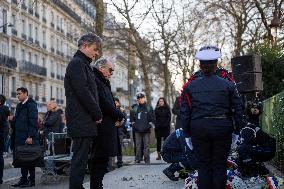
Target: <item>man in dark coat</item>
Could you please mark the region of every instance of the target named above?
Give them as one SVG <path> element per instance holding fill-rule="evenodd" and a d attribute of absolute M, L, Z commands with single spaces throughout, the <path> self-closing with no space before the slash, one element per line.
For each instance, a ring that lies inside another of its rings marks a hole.
<path fill-rule="evenodd" d="M 140 92 L 136 95 L 138 103 L 138 105 L 137 106 L 133 106 L 133 113 L 132 113 L 130 118 L 132 125 L 133 129 L 135 130 L 136 150 L 136 157 L 135 159 L 136 163 L 140 163 L 144 154 L 144 162 L 147 164 L 151 163 L 150 162 L 150 151 L 149 147 L 150 143 L 150 128 L 154 126 L 155 120 L 154 112 L 151 106 L 146 103 L 146 99 L 144 94 Z M 142 156 L 141 148 L 143 148 L 143 154 Z"/>
<path fill-rule="evenodd" d="M 103 115 L 102 123 L 98 125 L 98 135 L 95 139 L 92 147 L 92 151 L 91 158 L 89 162 L 90 174 L 90 188 L 100 189 L 103 188 L 102 182 L 104 175 L 107 171 L 108 162 L 110 157 L 114 157 L 118 155 L 118 149 L 119 139 L 118 135 L 117 128 L 125 118 L 123 113 L 122 113 L 116 108 L 113 96 L 111 90 L 111 86 L 109 80 L 113 73 L 113 64 L 107 60 L 103 58 L 97 60 L 95 64 L 94 72 L 96 76 L 96 80 L 98 88 L 99 94 L 99 102 Z"/>
<path fill-rule="evenodd" d="M 9 130 L 8 120 L 8 116 L 10 116 L 10 112 L 9 108 L 5 105 L 6 98 L 4 95 L 0 95 L 0 184 L 4 183 L 2 179 L 3 177 L 4 161 L 3 154 L 5 143 L 5 141 L 7 137 L 5 134 L 5 131 L 8 130 Z"/>
<path fill-rule="evenodd" d="M 196 58 L 200 61 L 200 65 L 203 75 L 185 85 L 184 89 L 181 95 L 181 108 L 180 110 L 183 127 L 186 135 L 191 134 L 194 153 L 198 162 L 198 173 L 199 179 L 198 184 L 198 188 L 203 189 L 219 189 L 226 188 L 227 175 L 226 174 L 226 164 L 232 140 L 233 125 L 232 116 L 234 117 L 236 127 L 239 128 L 243 127 L 246 123 L 244 117 L 241 99 L 235 85 L 231 82 L 220 77 L 214 74 L 217 67 L 218 58 L 221 58 L 221 52 L 217 47 L 209 46 L 202 47 L 197 53 Z"/>
<path fill-rule="evenodd" d="M 13 130 L 15 138 L 13 142 L 15 145 L 15 147 L 27 144 L 29 145 L 33 144 L 34 145 L 39 145 L 38 121 L 38 113 L 37 104 L 32 98 L 28 98 L 28 90 L 23 87 L 17 89 L 17 96 L 20 103 L 17 104 L 15 115 L 13 122 Z M 19 183 L 12 185 L 15 187 L 28 187 L 35 186 L 35 167 L 21 167 L 21 177 Z M 30 175 L 28 179 L 28 174 Z"/>
<path fill-rule="evenodd" d="M 46 135 L 47 139 L 50 132 L 56 133 L 58 133 L 60 132 L 61 120 L 62 119 L 60 114 L 57 110 L 57 104 L 53 101 L 52 101 L 47 104 L 47 113 L 46 113 L 43 121 L 44 127 L 45 137 Z"/>
<path fill-rule="evenodd" d="M 71 61 L 68 65 L 66 71 L 64 83 L 66 99 L 66 122 L 68 135 L 73 139 L 73 154 L 71 162 L 71 170 L 69 184 L 69 189 L 82 189 L 82 186 L 87 165 L 89 149 L 94 137 L 97 136 L 97 124 L 101 122 L 102 118 L 102 113 L 98 101 L 99 99 L 97 86 L 94 74 L 90 65 L 90 63 L 98 57 L 101 46 L 101 38 L 91 32 L 81 37 L 78 42 L 78 50 Z"/>

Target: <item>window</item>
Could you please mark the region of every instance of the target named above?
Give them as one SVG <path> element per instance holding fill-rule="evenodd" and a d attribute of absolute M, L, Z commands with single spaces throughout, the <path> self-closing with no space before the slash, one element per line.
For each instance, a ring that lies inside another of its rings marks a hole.
<path fill-rule="evenodd" d="M 53 97 L 53 86 L 50 86 L 50 99 L 54 98 Z"/>
<path fill-rule="evenodd" d="M 42 90 L 43 88 L 42 95 L 44 98 L 46 95 L 46 86 L 47 85 L 43 84 L 43 87 Z"/>
<path fill-rule="evenodd" d="M 32 24 L 30 22 L 29 27 L 29 37 L 32 37 Z"/>
<path fill-rule="evenodd" d="M 51 23 L 54 23 L 54 14 L 55 13 L 51 12 Z"/>
<path fill-rule="evenodd" d="M 2 28 L 3 33 L 7 33 L 7 10 L 3 9 L 2 12 L 2 23 L 0 23 L 0 25 L 4 26 Z"/>
<path fill-rule="evenodd" d="M 39 28 L 35 27 L 35 40 L 38 40 L 38 29 Z"/>
<path fill-rule="evenodd" d="M 12 14 L 12 18 L 11 21 L 13 26 L 16 27 L 16 15 Z"/>
<path fill-rule="evenodd" d="M 59 89 L 60 88 L 56 87 L 56 99 L 59 99 Z"/>
<path fill-rule="evenodd" d="M 24 62 L 26 60 L 26 56 L 25 51 L 23 48 L 21 51 L 21 57 Z"/>
<path fill-rule="evenodd" d="M 43 37 L 42 35 L 43 43 L 47 42 L 46 41 L 46 32 L 47 31 L 43 30 Z"/>
<path fill-rule="evenodd" d="M 16 48 L 13 44 L 12 47 L 12 49 L 11 56 L 15 58 L 16 58 Z"/>
<path fill-rule="evenodd" d="M 22 33 L 25 34 L 26 34 L 26 24 L 24 18 L 22 21 Z"/>
<path fill-rule="evenodd" d="M 42 12 L 43 18 L 46 18 L 46 8 L 44 4 L 42 7 Z"/>
<path fill-rule="evenodd" d="M 34 63 L 38 65 L 38 55 L 36 53 L 34 56 L 34 60 L 35 62 Z"/>
<path fill-rule="evenodd" d="M 39 87 L 37 82 L 35 85 L 35 96 L 39 96 Z"/>
<path fill-rule="evenodd" d="M 14 92 L 16 91 L 16 78 L 14 77 L 12 77 L 12 87 L 11 91 Z"/>
<path fill-rule="evenodd" d="M 42 66 L 45 67 L 46 66 L 46 62 L 44 56 L 42 59 Z"/>
<path fill-rule="evenodd" d="M 31 64 L 32 62 L 32 55 L 30 51 L 28 54 L 28 60 Z"/>
<path fill-rule="evenodd" d="M 51 44 L 50 43 L 51 47 L 54 47 L 54 36 L 52 34 L 50 38 L 50 42 Z"/>

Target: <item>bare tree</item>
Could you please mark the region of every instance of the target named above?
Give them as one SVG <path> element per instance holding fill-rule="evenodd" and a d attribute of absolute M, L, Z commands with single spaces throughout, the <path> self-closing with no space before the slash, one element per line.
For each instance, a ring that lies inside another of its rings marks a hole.
<path fill-rule="evenodd" d="M 155 35 L 153 36 L 155 41 L 156 47 L 160 51 L 158 51 L 162 56 L 163 60 L 162 65 L 162 69 L 165 86 L 164 91 L 164 96 L 169 103 L 171 99 L 169 93 L 171 93 L 170 87 L 171 85 L 171 74 L 169 70 L 169 65 L 172 54 L 171 48 L 174 44 L 174 40 L 180 28 L 179 20 L 175 10 L 175 6 L 176 1 L 172 0 L 170 1 L 161 0 L 157 1 L 152 1 L 152 9 L 151 14 L 156 23 L 153 29 Z"/>
<path fill-rule="evenodd" d="M 149 104 L 151 104 L 151 84 L 149 78 L 147 67 L 147 60 L 148 44 L 145 43 L 145 39 L 142 38 L 138 31 L 138 29 L 149 13 L 151 7 L 150 7 L 143 12 L 138 15 L 134 13 L 138 12 L 137 11 L 137 6 L 139 2 L 139 0 L 135 0 L 131 2 L 127 0 L 121 0 L 122 3 L 116 2 L 118 1 L 111 0 L 112 4 L 120 14 L 126 21 L 131 37 L 128 38 L 130 43 L 134 46 L 137 52 L 139 58 L 141 62 L 141 68 L 142 70 L 145 87 L 145 91 L 147 99 Z M 132 19 L 136 19 L 136 23 L 138 22 L 137 26 L 134 24 L 134 20 Z M 145 7 L 147 7 L 146 4 L 145 2 Z"/>
<path fill-rule="evenodd" d="M 96 19 L 95 28 L 96 34 L 97 34 L 101 37 L 103 36 L 104 24 L 104 15 L 105 13 L 104 8 L 104 4 L 103 0 L 93 0 L 96 8 Z"/>

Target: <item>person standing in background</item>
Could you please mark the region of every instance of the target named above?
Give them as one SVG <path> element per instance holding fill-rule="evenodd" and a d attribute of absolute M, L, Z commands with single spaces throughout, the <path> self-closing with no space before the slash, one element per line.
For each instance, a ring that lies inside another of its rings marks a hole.
<path fill-rule="evenodd" d="M 165 142 L 166 138 L 170 135 L 171 114 L 170 108 L 168 105 L 165 98 L 164 97 L 160 97 L 158 101 L 155 110 L 155 116 L 156 120 L 155 125 L 155 134 L 157 142 L 157 156 L 156 160 L 161 160 L 161 156 L 160 151 L 161 153 L 162 138 Z"/>

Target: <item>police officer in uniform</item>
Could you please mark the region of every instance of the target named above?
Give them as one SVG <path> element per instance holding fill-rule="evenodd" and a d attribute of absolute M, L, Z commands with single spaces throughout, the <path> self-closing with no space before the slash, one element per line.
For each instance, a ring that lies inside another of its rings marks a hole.
<path fill-rule="evenodd" d="M 200 67 L 203 75 L 185 85 L 184 89 L 181 95 L 181 108 L 180 110 L 182 122 L 182 126 L 186 135 L 191 135 L 194 152 L 199 165 L 197 166 L 199 180 L 198 185 L 199 189 L 226 189 L 226 164 L 232 140 L 233 124 L 232 117 L 235 119 L 235 128 L 241 128 L 245 124 L 240 96 L 235 85 L 231 82 L 218 76 L 214 73 L 217 68 L 217 64 L 218 60 L 221 56 L 221 52 L 217 47 L 211 46 L 202 47 L 197 53 L 196 57 L 200 62 Z"/>

